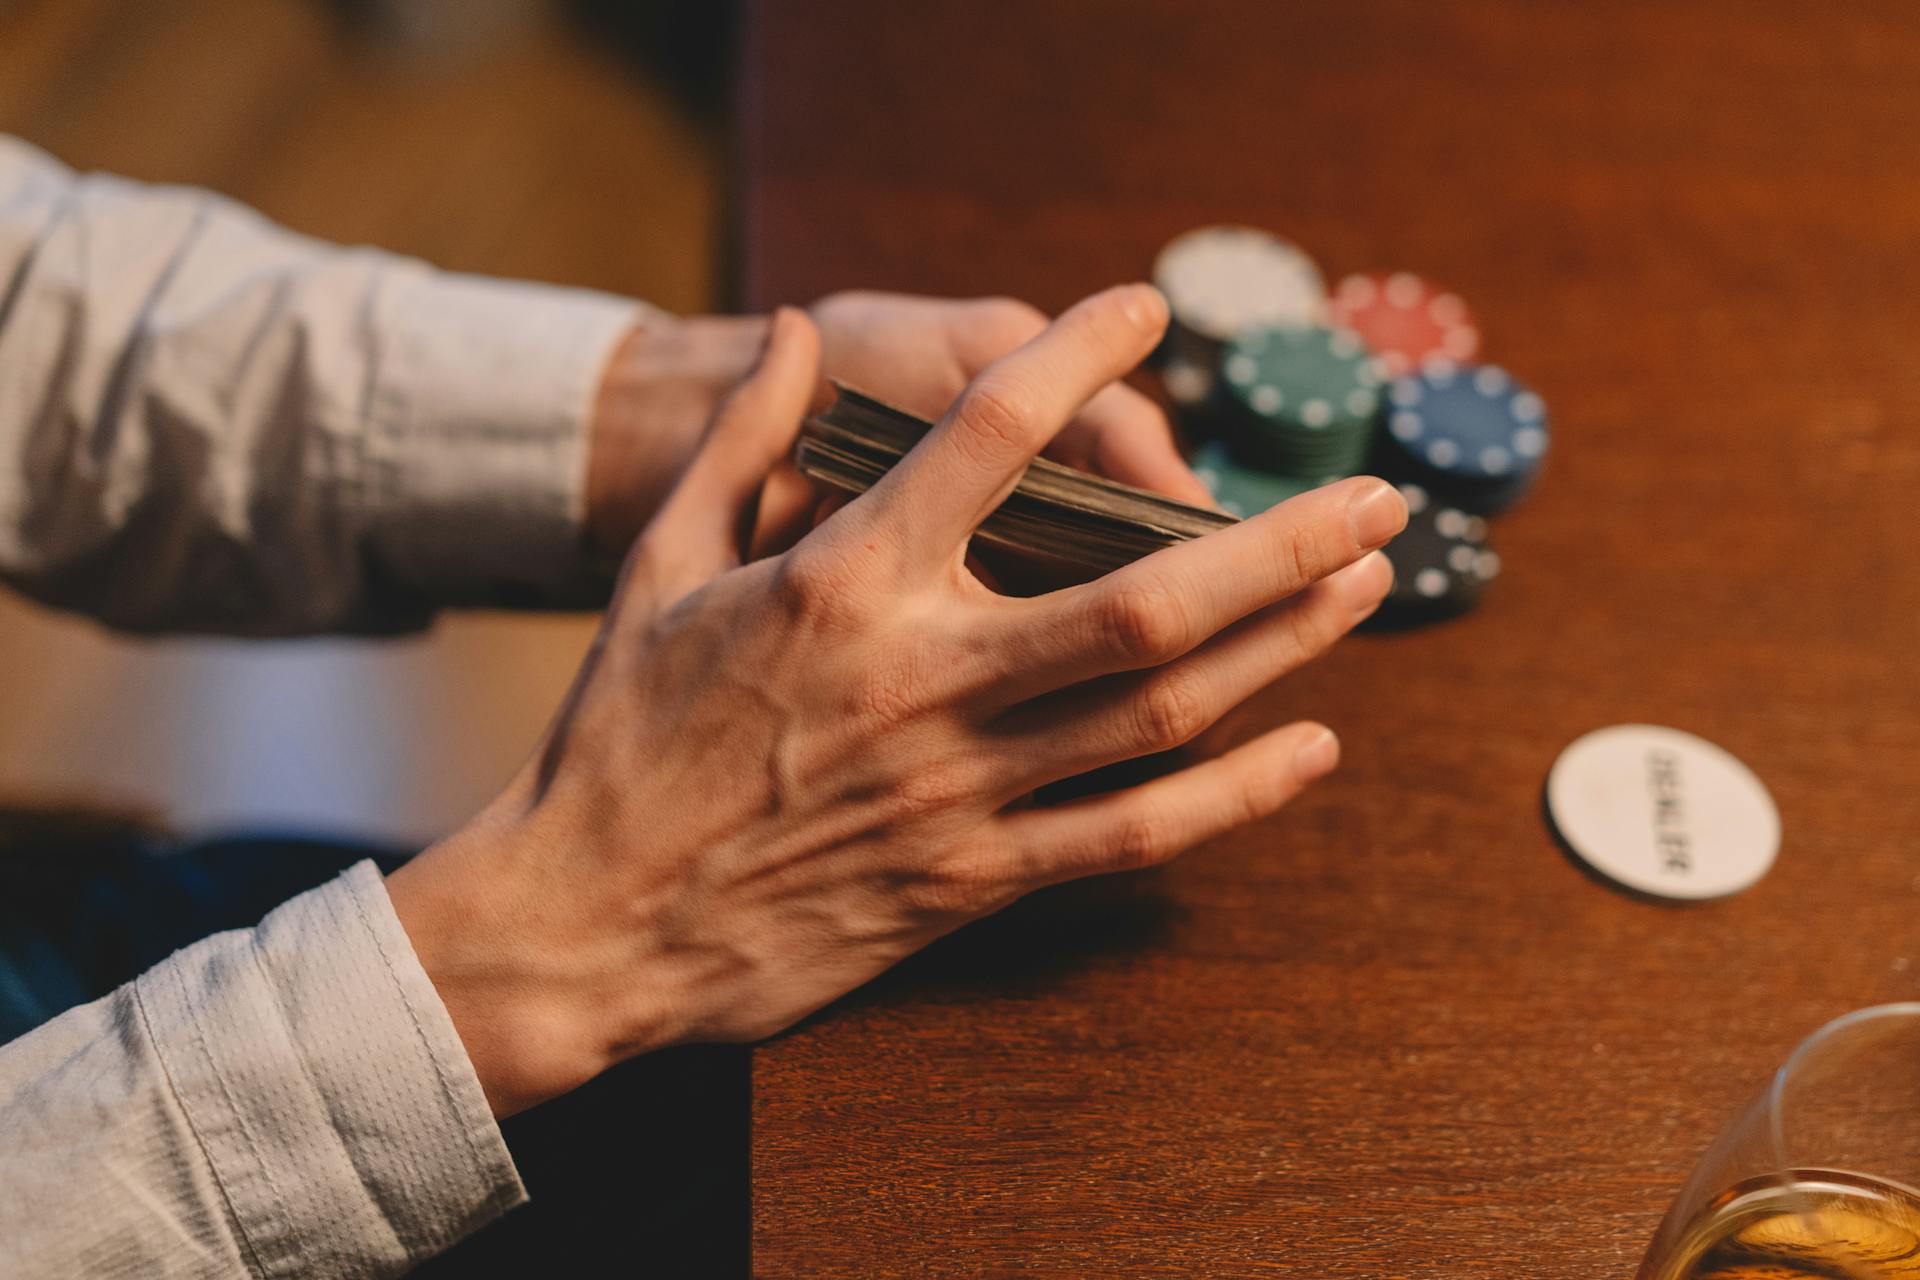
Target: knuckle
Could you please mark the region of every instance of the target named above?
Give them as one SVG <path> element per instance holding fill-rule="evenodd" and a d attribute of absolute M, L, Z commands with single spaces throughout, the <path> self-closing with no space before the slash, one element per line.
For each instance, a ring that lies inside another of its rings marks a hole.
<path fill-rule="evenodd" d="M 1139 744 L 1155 750 L 1168 750 L 1185 744 L 1200 734 L 1210 722 L 1206 704 L 1189 673 L 1175 669 L 1166 669 L 1157 673 L 1142 686 L 1134 701 L 1134 733 Z"/>
<path fill-rule="evenodd" d="M 1130 363 L 1140 357 L 1142 345 L 1150 334 L 1157 335 L 1165 326 L 1165 302 L 1155 289 L 1137 286 L 1120 286 L 1086 300 L 1074 307 L 1075 322 L 1084 338 L 1101 356 L 1110 361 Z"/>
<path fill-rule="evenodd" d="M 1295 611 L 1285 653 L 1286 660 L 1293 666 L 1311 661 L 1327 651 L 1350 629 L 1355 614 L 1339 602 L 1319 598 L 1314 601 L 1315 606 Z"/>
<path fill-rule="evenodd" d="M 924 868 L 905 895 L 910 911 L 924 919 L 942 920 L 979 915 L 993 907 L 1002 895 L 1002 878 L 980 858 L 964 855 L 956 855 L 935 860 Z"/>
<path fill-rule="evenodd" d="M 1282 525 L 1272 545 L 1272 563 L 1276 581 L 1289 591 L 1300 589 L 1317 577 L 1316 567 L 1320 560 L 1317 550 L 1317 538 L 1310 523 L 1296 520 Z"/>
<path fill-rule="evenodd" d="M 951 765 L 916 769 L 902 777 L 894 786 L 893 806 L 898 817 L 905 820 L 920 820 L 953 811 L 967 804 L 979 793 L 980 787 L 972 771 L 958 765 Z"/>
<path fill-rule="evenodd" d="M 1133 583 L 1104 596 L 1095 622 L 1103 641 L 1124 659 L 1143 665 L 1163 663 L 1187 651 L 1191 642 L 1190 626 L 1183 606 L 1170 592 L 1157 588 Z"/>
<path fill-rule="evenodd" d="M 1279 606 L 1275 609 L 1274 627 L 1267 652 L 1276 676 L 1311 662 L 1332 647 L 1346 630 L 1331 608 L 1320 607 L 1325 601 L 1309 597 L 1299 603 L 1299 607 Z"/>
<path fill-rule="evenodd" d="M 1296 786 L 1286 777 L 1276 774 L 1264 774 L 1246 778 L 1235 793 L 1237 798 L 1234 810 L 1237 820 L 1234 825 L 1238 826 L 1257 821 L 1282 807 Z"/>
<path fill-rule="evenodd" d="M 788 553 L 782 560 L 774 580 L 775 595 L 791 619 L 801 623 L 818 624 L 841 619 L 847 612 L 852 593 L 848 576 L 828 557 L 802 547 Z"/>
<path fill-rule="evenodd" d="M 1115 831 L 1108 854 L 1110 865 L 1119 870 L 1134 870 L 1156 865 L 1170 858 L 1176 849 L 1171 842 L 1165 821 L 1157 810 L 1143 806 L 1128 814 Z"/>
<path fill-rule="evenodd" d="M 1028 452 L 1031 423 L 1036 419 L 1035 398 L 1029 390 L 1009 376 L 988 374 L 974 381 L 962 395 L 955 422 L 963 435 L 978 446 L 993 461 Z"/>

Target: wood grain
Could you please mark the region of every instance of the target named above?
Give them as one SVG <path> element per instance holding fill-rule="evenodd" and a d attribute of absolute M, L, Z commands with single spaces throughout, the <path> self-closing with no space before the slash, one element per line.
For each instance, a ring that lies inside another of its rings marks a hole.
<path fill-rule="evenodd" d="M 747 303 L 758 307 L 852 285 L 1024 296 L 1049 307 L 1147 270 L 1156 247 L 1189 225 L 1241 220 L 1295 237 L 1331 272 L 1409 266 L 1460 290 L 1479 311 L 1490 352 L 1545 393 L 1556 429 L 1545 480 L 1493 533 L 1508 570 L 1472 618 L 1420 632 L 1360 637 L 1236 714 L 1239 732 L 1299 715 L 1325 718 L 1347 744 L 1343 770 L 1281 816 L 1220 840 L 1163 872 L 1055 890 L 961 935 L 756 1054 L 754 1247 L 762 1275 L 1626 1276 L 1694 1157 L 1800 1036 L 1847 1008 L 1920 993 L 1920 687 L 1911 670 L 1920 621 L 1912 516 L 1920 469 L 1920 20 L 1902 0 L 1815 7 L 1776 0 L 1613 3 L 1054 0 L 967 3 L 754 5 L 744 63 L 742 242 Z M 1540 786 L 1557 751 L 1586 729 L 1636 719 L 1684 727 L 1731 748 L 1773 788 L 1787 833 L 1777 869 L 1740 898 L 1690 909 L 1637 902 L 1589 881 L 1558 853 L 1540 817 Z"/>

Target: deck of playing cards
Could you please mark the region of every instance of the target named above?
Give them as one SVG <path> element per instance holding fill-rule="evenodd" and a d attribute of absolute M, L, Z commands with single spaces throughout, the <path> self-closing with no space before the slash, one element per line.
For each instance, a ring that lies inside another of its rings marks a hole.
<path fill-rule="evenodd" d="M 1152 552 L 1237 523 L 1234 517 L 1099 477 L 1044 459 L 1035 459 L 1004 502 L 977 529 L 976 542 L 1004 553 L 1029 573 L 1033 586 L 1054 586 L 1090 580 Z M 845 385 L 837 385 L 839 396 L 829 408 L 804 422 L 794 461 L 801 474 L 834 488 L 857 495 L 873 485 L 920 440 L 933 424 Z"/>

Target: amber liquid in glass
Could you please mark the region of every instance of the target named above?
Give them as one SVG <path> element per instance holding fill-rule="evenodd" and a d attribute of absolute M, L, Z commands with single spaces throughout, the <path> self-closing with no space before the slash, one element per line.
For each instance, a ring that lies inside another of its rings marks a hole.
<path fill-rule="evenodd" d="M 1662 1264 L 1642 1274 L 1647 1280 L 1920 1280 L 1920 1192 L 1843 1170 L 1798 1169 L 1783 1176 L 1748 1180 L 1720 1195 L 1696 1216 Z"/>

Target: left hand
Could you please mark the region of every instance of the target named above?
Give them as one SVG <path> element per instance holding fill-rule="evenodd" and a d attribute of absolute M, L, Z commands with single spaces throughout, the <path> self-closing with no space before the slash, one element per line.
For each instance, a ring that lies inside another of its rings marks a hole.
<path fill-rule="evenodd" d="M 705 317 L 657 320 L 636 329 L 618 347 L 603 379 L 593 414 L 586 515 L 593 538 L 608 554 L 622 554 L 684 470 L 721 401 L 753 364 L 765 340 L 764 317 Z M 1048 319 L 1032 306 L 1009 298 L 957 300 L 865 291 L 830 294 L 809 308 L 821 339 L 823 372 L 932 419 L 940 416 L 974 375 L 1042 331 Z M 1060 462 L 1187 501 L 1211 504 L 1207 492 L 1180 458 L 1165 416 L 1147 397 L 1116 381 L 1100 391 L 1052 441 L 1045 453 Z"/>
<path fill-rule="evenodd" d="M 1007 297 L 956 300 L 867 291 L 830 294 L 809 308 L 821 337 L 824 372 L 929 419 L 939 419 L 971 379 L 996 360 L 1040 334 L 1049 319 L 1032 305 Z M 1179 456 L 1167 418 L 1149 398 L 1116 381 L 1097 392 L 1047 446 L 1046 455 L 1070 466 L 1209 507 L 1212 498 Z"/>

